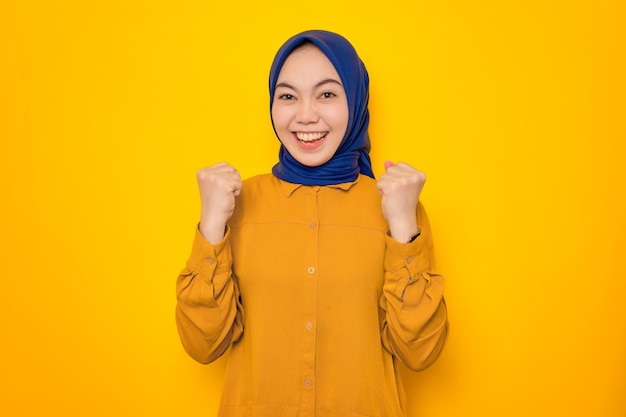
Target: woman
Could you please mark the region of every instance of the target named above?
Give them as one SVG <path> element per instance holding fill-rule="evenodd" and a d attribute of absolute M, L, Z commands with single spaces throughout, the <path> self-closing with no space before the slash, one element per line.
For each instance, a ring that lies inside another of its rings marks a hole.
<path fill-rule="evenodd" d="M 327 31 L 306 31 L 291 38 L 279 49 L 270 71 L 270 104 L 273 127 L 281 144 L 279 161 L 271 173 L 242 181 L 237 170 L 224 162 L 197 172 L 203 210 L 190 257 L 177 282 L 177 323 L 182 343 L 189 355 L 201 363 L 210 363 L 231 348 L 219 416 L 405 416 L 405 402 L 397 367 L 397 359 L 413 370 L 425 369 L 437 359 L 446 339 L 448 327 L 442 277 L 433 272 L 432 242 L 428 219 L 418 199 L 425 180 L 424 174 L 404 163 L 385 163 L 386 172 L 376 182 L 370 165 L 368 127 L 368 73 L 351 44 L 341 36 Z"/>

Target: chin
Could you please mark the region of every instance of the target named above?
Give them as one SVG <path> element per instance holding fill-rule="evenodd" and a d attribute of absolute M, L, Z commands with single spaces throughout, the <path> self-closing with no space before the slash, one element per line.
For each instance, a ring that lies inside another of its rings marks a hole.
<path fill-rule="evenodd" d="M 314 167 L 318 167 L 326 163 L 330 159 L 322 159 L 324 160 L 305 158 L 299 158 L 295 156 L 294 157 L 295 159 L 303 165 L 314 168 Z"/>

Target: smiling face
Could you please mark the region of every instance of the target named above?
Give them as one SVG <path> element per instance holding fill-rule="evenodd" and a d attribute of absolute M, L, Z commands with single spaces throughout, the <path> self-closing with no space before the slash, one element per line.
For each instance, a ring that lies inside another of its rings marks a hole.
<path fill-rule="evenodd" d="M 305 44 L 292 52 L 285 61 L 279 73 L 274 94 L 271 114 L 274 126 L 280 140 L 290 154 L 301 164 L 312 167 L 319 166 L 329 161 L 337 150 L 346 132 L 349 114 L 346 95 L 338 73 L 327 57 L 313 44 Z"/>

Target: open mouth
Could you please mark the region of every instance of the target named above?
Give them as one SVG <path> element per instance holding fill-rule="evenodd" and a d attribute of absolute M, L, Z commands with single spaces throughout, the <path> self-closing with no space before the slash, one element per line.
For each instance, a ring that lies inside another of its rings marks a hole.
<path fill-rule="evenodd" d="M 329 132 L 295 132 L 295 135 L 298 141 L 305 143 L 314 143 L 319 141 L 325 138 L 328 133 Z"/>

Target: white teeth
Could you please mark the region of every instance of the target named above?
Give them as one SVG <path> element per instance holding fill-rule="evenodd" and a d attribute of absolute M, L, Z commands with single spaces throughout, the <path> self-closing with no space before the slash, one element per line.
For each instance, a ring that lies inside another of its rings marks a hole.
<path fill-rule="evenodd" d="M 322 138 L 326 135 L 326 132 L 307 133 L 301 132 L 296 132 L 296 136 L 298 140 L 302 141 L 307 142 L 318 140 Z"/>

